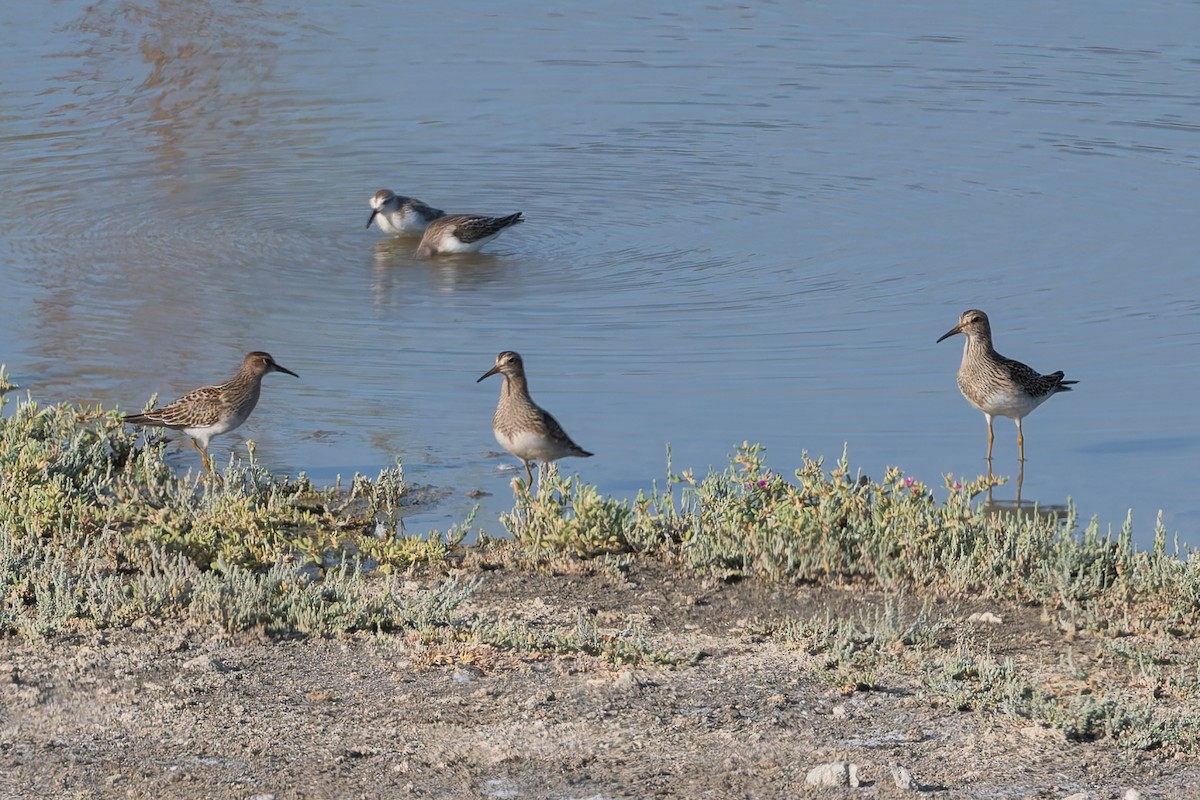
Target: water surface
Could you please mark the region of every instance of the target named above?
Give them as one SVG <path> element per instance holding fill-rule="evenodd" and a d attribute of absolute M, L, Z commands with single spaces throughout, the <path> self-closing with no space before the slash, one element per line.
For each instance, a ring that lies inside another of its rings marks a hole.
<path fill-rule="evenodd" d="M 213 446 L 220 461 L 253 438 L 264 463 L 326 480 L 403 461 L 410 481 L 450 489 L 449 498 L 409 520 L 410 533 L 460 522 L 484 490 L 479 525 L 497 533 L 496 511 L 510 507 L 513 458 L 497 455 L 489 427 L 500 379 L 474 383 L 503 348 L 524 354 L 533 394 L 595 458 L 561 463 L 609 493 L 627 497 L 664 475 L 667 442 L 677 468 L 722 467 L 738 442 L 763 442 L 773 467 L 790 473 L 806 450 L 879 476 L 890 463 L 931 484 L 984 470 L 985 422 L 954 387 L 961 339 L 934 344 L 968 306 L 989 311 L 1001 353 L 1081 381 L 1027 418 L 1024 500 L 1076 504 L 1082 517 L 1118 526 L 1131 508 L 1138 542 L 1149 543 L 1160 508 L 1168 531 L 1200 543 L 1200 498 L 1192 487 L 1200 440 L 1192 404 L 1200 391 L 1200 228 L 1194 222 L 1200 148 L 1200 7 L 1186 3 L 897 3 L 757 4 L 753 7 L 511 2 L 490 14 L 469 3 L 242 3 L 231 0 L 159 5 L 69 1 L 8 5 L 1 11 L 0 360 L 36 399 L 111 403 L 129 409 L 231 376 L 245 351 L 265 348 L 303 380 L 270 375 L 256 416 Z M 474 256 L 416 260 L 413 243 L 364 230 L 370 194 L 384 186 L 452 211 L 523 212 L 528 220 Z M 996 472 L 1016 475 L 1015 427 L 997 420 Z M 182 471 L 198 461 L 181 438 L 175 459 Z"/>

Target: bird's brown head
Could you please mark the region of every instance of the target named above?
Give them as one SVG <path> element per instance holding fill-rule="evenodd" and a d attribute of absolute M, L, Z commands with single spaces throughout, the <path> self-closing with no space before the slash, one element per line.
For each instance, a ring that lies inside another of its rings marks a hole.
<path fill-rule="evenodd" d="M 487 372 L 477 379 L 477 383 L 494 374 L 501 373 L 506 376 L 523 374 L 523 361 L 520 355 L 513 351 L 503 351 L 497 355 L 494 366 Z"/>
<path fill-rule="evenodd" d="M 259 351 L 254 351 L 247 354 L 243 362 L 242 371 L 257 375 L 264 375 L 271 372 L 280 372 L 299 377 L 296 373 L 278 364 L 269 353 Z"/>
<path fill-rule="evenodd" d="M 940 342 L 954 335 L 962 333 L 970 337 L 978 335 L 985 335 L 990 337 L 990 324 L 987 316 L 983 311 L 976 309 L 969 309 L 961 314 L 958 324 L 939 338 L 936 342 Z"/>

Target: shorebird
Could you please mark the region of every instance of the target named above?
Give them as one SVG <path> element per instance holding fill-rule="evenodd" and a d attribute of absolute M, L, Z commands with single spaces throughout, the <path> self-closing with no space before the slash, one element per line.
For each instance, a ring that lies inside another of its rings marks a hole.
<path fill-rule="evenodd" d="M 433 208 L 416 199 L 398 195 L 388 189 L 379 189 L 370 200 L 372 211 L 366 227 L 377 221 L 379 229 L 390 234 L 406 236 L 422 236 L 430 222 L 445 215 L 444 211 Z"/>
<path fill-rule="evenodd" d="M 994 436 L 993 416 L 1005 416 L 1015 420 L 1020 461 L 1025 462 L 1022 419 L 1055 393 L 1068 391 L 1079 381 L 1065 380 L 1062 370 L 1044 376 L 1023 363 L 1002 356 L 994 350 L 989 319 L 982 310 L 972 309 L 963 312 L 957 325 L 939 338 L 938 343 L 960 332 L 966 336 L 963 355 L 957 375 L 958 387 L 965 398 L 985 415 L 988 428 L 987 462 L 991 465 Z"/>
<path fill-rule="evenodd" d="M 124 416 L 124 422 L 180 430 L 192 438 L 192 444 L 202 456 L 202 462 L 206 472 L 212 472 L 210 459 L 207 452 L 208 444 L 214 436 L 232 431 L 244 423 L 254 409 L 258 401 L 263 377 L 269 372 L 282 372 L 299 378 L 295 373 L 277 364 L 267 352 L 255 351 L 246 355 L 236 375 L 226 382 L 193 390 L 167 406 Z"/>
<path fill-rule="evenodd" d="M 566 456 L 588 457 L 594 455 L 575 444 L 551 414 L 534 403 L 530 395 L 521 356 L 514 351 L 502 351 L 496 358 L 495 365 L 478 379 L 477 383 L 496 373 L 502 374 L 504 380 L 492 422 L 494 437 L 503 448 L 523 462 L 527 472 L 527 485 L 532 486 L 531 460 L 551 462 Z"/>
<path fill-rule="evenodd" d="M 417 255 L 423 257 L 446 253 L 460 253 L 477 251 L 507 228 L 522 222 L 521 211 L 502 217 L 494 217 L 474 215 L 460 215 L 440 216 L 428 224 L 417 250 Z"/>

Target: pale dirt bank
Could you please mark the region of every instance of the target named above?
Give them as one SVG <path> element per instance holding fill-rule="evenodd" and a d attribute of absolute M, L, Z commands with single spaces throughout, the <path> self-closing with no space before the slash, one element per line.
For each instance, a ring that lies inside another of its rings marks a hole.
<path fill-rule="evenodd" d="M 1200 798 L 1200 768 L 1193 762 L 1118 748 L 1106 740 L 1079 744 L 1023 720 L 956 710 L 921 698 L 919 675 L 883 674 L 876 690 L 844 695 L 815 669 L 811 657 L 756 633 L 752 621 L 825 613 L 849 614 L 865 601 L 861 591 L 716 582 L 647 560 L 628 571 L 549 575 L 503 569 L 479 572 L 483 581 L 467 610 L 493 618 L 518 618 L 571 627 L 582 617 L 618 631 L 631 622 L 644 624 L 655 649 L 688 657 L 679 666 L 618 667 L 588 656 L 517 653 L 472 645 L 428 647 L 414 635 L 360 634 L 334 639 L 270 640 L 250 635 L 232 638 L 171 623 L 30 642 L 15 638 L 0 641 L 0 798 L 389 798 L 779 798 L 842 797 L 1063 798 L 1081 791 L 1096 799 L 1119 798 L 1132 787 L 1144 798 Z M 1009 608 L 992 631 L 994 653 L 1037 650 L 1046 662 L 1060 658 L 1067 645 L 1038 609 Z M 863 787 L 820 789 L 804 785 L 810 768 L 841 758 L 857 763 Z M 952 637 L 973 610 L 997 610 L 993 604 L 940 603 Z M 897 788 L 888 765 L 907 767 L 922 792 Z"/>

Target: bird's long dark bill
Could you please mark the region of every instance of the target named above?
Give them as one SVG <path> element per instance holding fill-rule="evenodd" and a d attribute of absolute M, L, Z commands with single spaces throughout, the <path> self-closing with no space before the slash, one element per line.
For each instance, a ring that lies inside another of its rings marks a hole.
<path fill-rule="evenodd" d="M 369 228 L 376 216 L 379 212 L 378 209 L 373 209 L 367 223 L 365 227 Z"/>
<path fill-rule="evenodd" d="M 948 338 L 961 332 L 961 326 L 956 326 L 936 340 L 939 343 L 944 340 Z"/>
<path fill-rule="evenodd" d="M 495 374 L 501 370 L 498 366 L 494 366 L 494 367 L 477 379 L 477 383 Z"/>
<path fill-rule="evenodd" d="M 273 364 L 276 371 L 282 372 L 293 376 L 299 378 L 300 376 L 292 371 L 277 364 Z"/>

